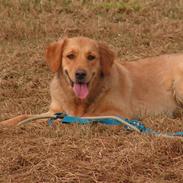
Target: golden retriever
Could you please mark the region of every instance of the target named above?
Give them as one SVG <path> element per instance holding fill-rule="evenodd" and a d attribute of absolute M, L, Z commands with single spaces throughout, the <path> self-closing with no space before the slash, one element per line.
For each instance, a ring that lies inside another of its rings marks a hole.
<path fill-rule="evenodd" d="M 51 97 L 51 105 L 48 113 L 53 114 L 57 112 L 65 112 L 70 115 L 79 116 L 88 116 L 119 115 L 126 118 L 136 118 L 164 114 L 170 116 L 172 116 L 176 109 L 182 106 L 183 102 L 183 54 L 164 55 L 156 57 L 143 59 L 138 61 L 121 63 L 116 57 L 115 53 L 105 44 L 85 37 L 75 37 L 73 38 L 65 38 L 49 45 L 46 51 L 46 61 L 49 66 L 51 71 L 55 73 L 55 75 L 51 83 L 50 89 Z M 19 120 L 28 117 L 25 115 L 2 122 L 1 124 L 16 124 Z"/>

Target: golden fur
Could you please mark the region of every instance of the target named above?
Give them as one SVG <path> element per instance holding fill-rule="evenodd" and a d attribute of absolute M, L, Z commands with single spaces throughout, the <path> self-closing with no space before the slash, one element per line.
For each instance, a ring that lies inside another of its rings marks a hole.
<path fill-rule="evenodd" d="M 55 75 L 51 83 L 50 89 L 51 97 L 51 103 L 49 113 L 53 114 L 56 112 L 65 112 L 70 115 L 83 116 L 117 115 L 130 118 L 136 118 L 155 115 L 164 114 L 172 116 L 176 109 L 182 106 L 183 102 L 183 54 L 164 55 L 152 58 L 148 58 L 138 61 L 121 63 L 116 57 L 114 53 L 107 45 L 85 37 L 77 37 L 73 38 L 66 38 L 49 45 L 46 51 L 46 60 L 51 70 Z M 88 86 L 89 94 L 85 99 L 78 98 L 73 91 L 71 82 L 75 80 L 75 72 L 79 69 L 83 69 L 86 71 L 87 75 L 86 79 L 89 84 Z M 91 61 L 88 60 L 88 55 L 93 54 L 95 58 Z M 70 55 L 71 59 L 67 57 L 69 53 Z"/>

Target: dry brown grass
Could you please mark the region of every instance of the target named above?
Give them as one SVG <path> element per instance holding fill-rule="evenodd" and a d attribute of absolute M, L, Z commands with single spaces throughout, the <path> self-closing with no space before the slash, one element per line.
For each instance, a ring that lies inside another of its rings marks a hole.
<path fill-rule="evenodd" d="M 0 7 L 0 112 L 0 121 L 22 113 L 39 113 L 47 111 L 50 99 L 48 90 L 51 75 L 44 61 L 44 49 L 48 43 L 55 40 L 64 35 L 75 36 L 82 35 L 105 41 L 112 45 L 121 57 L 121 61 L 168 53 L 182 52 L 183 48 L 183 0 L 136 0 L 114 1 L 56 0 L 51 1 L 47 0 L 22 0 L 6 1 L 0 0 Z M 139 183 L 143 182 L 154 183 L 166 183 L 183 182 L 183 141 L 179 139 L 167 139 L 136 134 L 101 125 L 87 125 L 59 126 L 54 130 L 43 124 L 32 124 L 24 127 L 8 128 L 0 128 L 0 182 L 106 182 Z M 183 130 L 182 118 L 172 119 L 163 117 L 144 119 L 144 123 L 148 126 L 160 131 L 170 131 Z"/>

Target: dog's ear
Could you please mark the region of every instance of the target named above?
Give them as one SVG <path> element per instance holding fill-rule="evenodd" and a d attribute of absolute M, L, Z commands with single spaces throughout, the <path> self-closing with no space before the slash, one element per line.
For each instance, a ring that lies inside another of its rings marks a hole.
<path fill-rule="evenodd" d="M 106 76 L 104 75 L 109 75 L 110 73 L 111 68 L 113 64 L 115 58 L 115 54 L 114 51 L 113 51 L 104 43 L 100 43 L 99 41 L 98 45 L 99 43 L 99 50 L 100 58 L 100 62 L 102 70 L 103 75 Z"/>
<path fill-rule="evenodd" d="M 61 64 L 62 54 L 64 46 L 64 44 L 66 40 L 66 38 L 63 39 L 52 43 L 47 47 L 45 57 L 46 55 L 46 61 L 49 66 L 51 71 L 53 72 L 57 72 Z"/>

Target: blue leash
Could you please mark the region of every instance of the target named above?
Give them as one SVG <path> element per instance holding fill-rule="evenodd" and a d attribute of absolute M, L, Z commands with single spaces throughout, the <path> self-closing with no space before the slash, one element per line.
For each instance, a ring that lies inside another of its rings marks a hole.
<path fill-rule="evenodd" d="M 59 120 L 64 124 L 74 124 L 72 123 L 86 124 L 94 122 L 97 122 L 108 125 L 124 125 L 125 129 L 130 130 L 135 130 L 139 132 L 153 135 L 158 136 L 174 137 L 176 136 L 183 137 L 183 131 L 179 132 L 169 132 L 165 133 L 157 132 L 149 128 L 145 127 L 145 125 L 141 122 L 138 120 L 134 120 L 124 119 L 120 117 L 94 117 L 82 118 L 68 115 L 64 113 L 56 113 L 55 115 L 48 120 L 48 124 L 51 126 L 55 120 Z"/>

